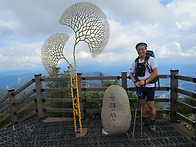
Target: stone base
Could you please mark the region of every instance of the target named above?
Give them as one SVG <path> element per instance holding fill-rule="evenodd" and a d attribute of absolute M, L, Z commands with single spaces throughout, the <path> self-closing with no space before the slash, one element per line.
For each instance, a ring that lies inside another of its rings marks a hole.
<path fill-rule="evenodd" d="M 88 128 L 82 128 L 82 133 L 76 133 L 76 137 L 80 137 L 85 136 L 88 132 Z M 78 132 L 80 132 L 80 129 L 78 129 Z"/>

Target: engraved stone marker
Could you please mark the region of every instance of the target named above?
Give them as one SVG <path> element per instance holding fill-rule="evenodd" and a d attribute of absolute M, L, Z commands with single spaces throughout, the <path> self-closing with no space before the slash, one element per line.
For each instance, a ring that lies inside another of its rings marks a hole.
<path fill-rule="evenodd" d="M 109 87 L 108 87 L 104 94 L 103 103 L 101 114 L 101 118 L 103 127 L 103 130 L 102 130 L 104 134 L 109 134 L 126 133 L 130 127 L 131 123 L 131 113 L 130 109 L 129 100 L 127 93 L 123 88 L 117 85 L 113 85 Z"/>

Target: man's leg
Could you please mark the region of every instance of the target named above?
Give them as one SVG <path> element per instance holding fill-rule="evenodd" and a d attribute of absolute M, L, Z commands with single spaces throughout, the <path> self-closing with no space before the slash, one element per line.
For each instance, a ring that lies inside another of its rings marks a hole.
<path fill-rule="evenodd" d="M 148 105 L 150 110 L 150 119 L 154 121 L 156 117 L 156 109 L 154 105 L 154 101 L 148 101 Z"/>
<path fill-rule="evenodd" d="M 154 96 L 155 92 L 154 88 L 149 88 L 148 91 L 147 97 L 149 109 L 150 109 L 150 120 L 151 118 L 150 123 L 150 127 L 151 131 L 156 131 L 155 121 L 156 115 L 156 110 L 154 104 Z"/>

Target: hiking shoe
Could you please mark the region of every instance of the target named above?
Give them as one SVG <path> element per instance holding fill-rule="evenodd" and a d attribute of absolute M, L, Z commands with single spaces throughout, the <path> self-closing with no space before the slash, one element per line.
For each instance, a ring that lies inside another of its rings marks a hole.
<path fill-rule="evenodd" d="M 147 119 L 146 118 L 142 118 L 142 126 L 147 127 L 148 125 Z"/>
<path fill-rule="evenodd" d="M 154 132 L 156 131 L 156 128 L 155 121 L 151 121 L 150 124 L 150 130 Z"/>

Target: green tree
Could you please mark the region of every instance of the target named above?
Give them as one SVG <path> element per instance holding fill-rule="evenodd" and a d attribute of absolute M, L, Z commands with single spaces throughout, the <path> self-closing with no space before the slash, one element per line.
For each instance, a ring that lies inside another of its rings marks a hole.
<path fill-rule="evenodd" d="M 62 81 L 48 81 L 46 85 L 49 88 L 69 88 L 70 86 L 70 81 L 65 81 L 66 80 Z M 46 102 L 44 105 L 45 107 L 50 108 L 72 108 L 72 103 L 64 102 Z M 58 92 L 52 92 L 45 94 L 46 97 L 51 98 L 71 98 L 71 92 L 67 91 L 60 92 L 56 91 Z M 71 113 L 66 113 L 68 114 L 62 113 L 46 113 L 46 116 L 51 117 L 55 116 L 58 117 L 71 117 L 74 115 Z M 63 77 L 67 78 L 68 77 L 69 79 L 69 73 L 66 71 L 63 72 L 65 73 L 60 73 L 60 68 L 57 68 L 57 77 Z"/>
<path fill-rule="evenodd" d="M 196 100 L 194 98 L 190 97 L 186 97 L 182 98 L 179 98 L 180 101 L 187 104 L 191 106 L 195 106 L 196 104 Z M 179 106 L 178 109 L 179 113 L 184 114 L 182 115 L 189 116 L 193 114 L 193 113 L 189 111 L 185 108 L 181 106 Z"/>

